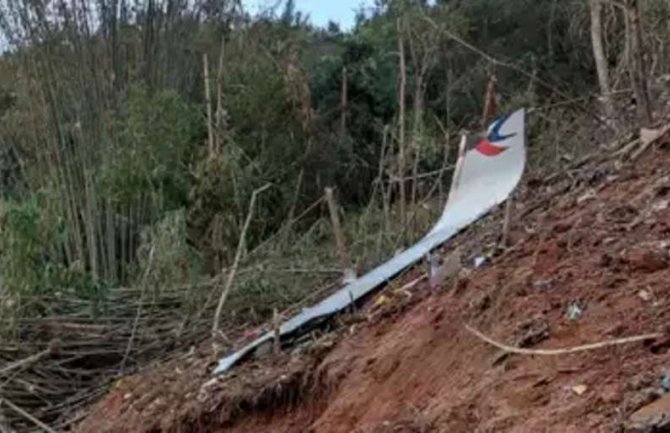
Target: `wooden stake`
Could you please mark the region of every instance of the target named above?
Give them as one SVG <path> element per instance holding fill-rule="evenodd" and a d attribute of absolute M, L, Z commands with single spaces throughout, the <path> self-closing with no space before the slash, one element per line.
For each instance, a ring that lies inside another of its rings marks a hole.
<path fill-rule="evenodd" d="M 273 343 L 273 352 L 275 356 L 279 355 L 281 351 L 280 337 L 280 320 L 278 312 L 276 308 L 274 308 L 273 313 L 273 332 L 274 336 Z"/>
<path fill-rule="evenodd" d="M 333 188 L 325 188 L 325 194 L 328 206 L 332 225 L 336 242 L 338 253 L 340 260 L 340 265 L 345 278 L 350 277 L 354 273 L 350 261 L 343 230 L 342 230 L 338 211 L 338 207 L 334 197 Z"/>

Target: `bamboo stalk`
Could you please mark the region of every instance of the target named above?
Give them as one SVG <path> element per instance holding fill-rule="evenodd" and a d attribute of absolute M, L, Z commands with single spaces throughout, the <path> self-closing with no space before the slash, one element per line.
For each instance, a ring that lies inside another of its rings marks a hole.
<path fill-rule="evenodd" d="M 347 247 L 344 233 L 342 229 L 339 217 L 339 209 L 332 188 L 325 188 L 325 195 L 329 210 L 330 217 L 336 243 L 337 250 L 340 260 L 340 264 L 345 280 L 351 279 L 355 274 L 352 267 Z"/>
<path fill-rule="evenodd" d="M 225 46 L 225 37 L 222 37 L 219 58 L 217 73 L 217 96 L 216 121 L 216 151 L 220 152 L 222 148 L 225 133 L 224 128 L 225 126 L 224 121 L 223 96 L 223 82 L 224 68 Z"/>
<path fill-rule="evenodd" d="M 207 119 L 208 143 L 209 155 L 213 156 L 215 151 L 214 136 L 212 117 L 211 92 L 210 89 L 209 66 L 207 53 L 203 54 L 203 73 L 205 96 Z"/>
<path fill-rule="evenodd" d="M 117 225 L 114 216 L 114 210 L 111 202 L 108 198 L 105 203 L 104 212 L 105 216 L 106 230 L 107 265 L 106 265 L 111 281 L 116 282 L 120 281 L 120 277 L 118 269 L 116 254 Z"/>
<path fill-rule="evenodd" d="M 87 237 L 89 261 L 92 276 L 97 281 L 100 277 L 100 271 L 98 261 L 96 234 L 95 224 L 97 220 L 97 216 L 95 212 L 95 198 L 90 173 L 86 172 L 84 174 L 84 178 L 85 204 Z"/>
<path fill-rule="evenodd" d="M 0 376 L 3 376 L 12 371 L 21 368 L 28 366 L 37 362 L 46 356 L 51 352 L 48 350 L 44 350 L 26 358 L 9 364 L 5 366 L 0 369 Z"/>
<path fill-rule="evenodd" d="M 280 331 L 280 318 L 276 307 L 273 311 L 273 351 L 275 356 L 279 356 L 281 351 L 281 347 L 280 338 L 281 338 Z"/>
<path fill-rule="evenodd" d="M 398 142 L 399 148 L 398 177 L 403 180 L 406 161 L 405 148 L 405 109 L 406 85 L 407 79 L 406 74 L 405 51 L 403 39 L 403 28 L 401 19 L 398 19 L 397 24 L 399 59 L 399 66 L 400 78 L 398 103 L 399 109 L 399 133 Z M 400 220 L 404 230 L 407 222 L 406 205 L 406 194 L 404 181 L 401 180 L 398 185 L 400 206 Z"/>
<path fill-rule="evenodd" d="M 228 273 L 227 279 L 219 300 L 214 317 L 212 328 L 212 334 L 217 335 L 220 331 L 220 317 L 225 303 L 230 293 L 244 248 L 246 239 L 246 235 L 253 217 L 253 212 L 257 198 L 261 194 L 272 186 L 271 184 L 267 184 L 253 191 L 249 205 L 247 215 L 239 240 L 235 256 L 231 270 Z"/>
<path fill-rule="evenodd" d="M 385 188 L 384 175 L 386 155 L 394 152 L 390 149 L 388 144 L 393 140 L 388 140 L 389 134 L 389 125 L 385 125 L 383 132 L 382 145 L 380 152 L 380 156 L 378 172 L 378 178 L 379 188 L 381 195 L 382 204 L 384 215 L 384 233 L 389 233 L 391 229 L 390 210 L 390 193 L 391 187 L 389 184 L 389 188 Z"/>

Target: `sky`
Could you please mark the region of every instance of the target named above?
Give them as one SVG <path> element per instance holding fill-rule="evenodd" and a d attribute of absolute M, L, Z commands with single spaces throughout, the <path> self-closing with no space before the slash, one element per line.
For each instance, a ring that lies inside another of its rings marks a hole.
<path fill-rule="evenodd" d="M 343 30 L 349 30 L 354 25 L 356 13 L 361 7 L 368 8 L 372 6 L 374 2 L 373 0 L 295 0 L 296 5 L 296 9 L 309 15 L 312 23 L 318 26 L 324 26 L 330 21 L 338 22 Z M 284 1 L 274 0 L 243 0 L 245 7 L 252 13 L 262 10 L 280 3 L 277 13 L 281 13 L 283 7 Z"/>
<path fill-rule="evenodd" d="M 337 22 L 342 30 L 350 30 L 354 24 L 357 11 L 362 8 L 370 8 L 374 4 L 374 0 L 295 0 L 296 4 L 296 9 L 308 15 L 312 23 L 322 27 L 327 25 L 329 21 Z M 276 13 L 281 13 L 285 0 L 243 0 L 244 5 L 247 10 L 253 13 L 278 5 Z M 0 53 L 2 53 L 6 45 L 1 34 L 0 37 Z"/>

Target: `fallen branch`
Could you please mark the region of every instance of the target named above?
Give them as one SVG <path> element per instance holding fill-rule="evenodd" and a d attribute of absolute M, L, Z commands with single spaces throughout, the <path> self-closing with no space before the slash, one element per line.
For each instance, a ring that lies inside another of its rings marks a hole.
<path fill-rule="evenodd" d="M 466 324 L 465 327 L 468 331 L 487 343 L 497 348 L 509 353 L 524 355 L 554 356 L 595 350 L 608 347 L 633 343 L 648 340 L 653 340 L 663 337 L 663 333 L 655 333 L 605 341 L 568 348 L 552 349 L 527 349 L 510 346 L 496 341 Z"/>
<path fill-rule="evenodd" d="M 428 279 L 428 274 L 424 273 L 417 278 L 409 282 L 401 287 L 398 291 L 403 292 L 413 288 L 414 287 L 419 283 L 427 279 Z"/>
<path fill-rule="evenodd" d="M 31 422 L 40 428 L 48 433 L 56 433 L 56 431 L 51 428 L 27 412 L 6 399 L 0 399 L 0 405 L 4 403 L 8 407 L 15 412 Z"/>
<path fill-rule="evenodd" d="M 645 136 L 645 131 L 643 130 L 640 135 L 640 141 L 643 145 L 638 149 L 631 155 L 631 159 L 635 161 L 653 145 L 670 132 L 670 124 L 668 124 L 663 127 L 658 129 L 652 130 L 647 131 L 648 136 Z"/>
<path fill-rule="evenodd" d="M 32 364 L 38 361 L 49 354 L 51 350 L 47 349 L 23 359 L 9 364 L 5 366 L 0 369 L 0 376 L 4 376 L 9 372 L 16 369 Z"/>

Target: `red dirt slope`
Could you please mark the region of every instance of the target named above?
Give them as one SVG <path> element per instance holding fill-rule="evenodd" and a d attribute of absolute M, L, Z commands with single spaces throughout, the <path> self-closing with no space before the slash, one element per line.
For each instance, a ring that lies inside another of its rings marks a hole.
<path fill-rule="evenodd" d="M 560 356 L 506 355 L 464 329 L 467 323 L 501 342 L 520 347 L 558 348 L 653 332 L 666 332 L 670 317 L 670 156 L 667 149 L 650 150 L 635 166 L 622 165 L 613 160 L 587 164 L 561 176 L 558 182 L 530 182 L 516 213 L 513 236 L 516 245 L 485 267 L 468 273 L 432 292 L 420 284 L 403 293 L 388 287 L 384 296 L 392 301 L 357 313 L 337 336 L 320 337 L 317 344 L 277 361 L 247 363 L 230 377 L 211 380 L 212 355 L 191 358 L 188 362 L 173 363 L 126 381 L 101 402 L 79 429 L 79 433 L 144 432 L 332 433 L 435 432 L 603 432 L 638 431 L 625 428 L 631 413 L 662 394 L 661 377 L 670 366 L 667 341 L 643 342 Z M 457 239 L 465 251 L 474 252 L 496 238 L 497 219 L 493 216 Z M 568 318 L 568 310 L 577 304 L 581 313 Z"/>

